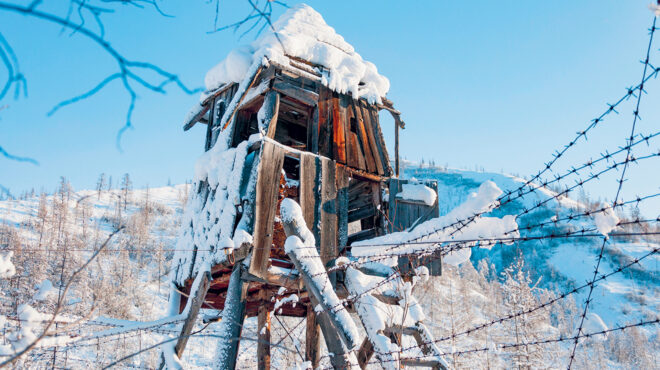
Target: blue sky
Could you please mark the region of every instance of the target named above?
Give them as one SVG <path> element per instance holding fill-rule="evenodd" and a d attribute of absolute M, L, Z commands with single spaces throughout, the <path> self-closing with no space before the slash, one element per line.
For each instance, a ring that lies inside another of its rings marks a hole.
<path fill-rule="evenodd" d="M 401 141 L 401 154 L 411 160 L 431 159 L 451 167 L 488 170 L 527 175 L 537 172 L 553 153 L 606 108 L 605 103 L 616 100 L 641 78 L 641 63 L 648 42 L 647 31 L 652 19 L 647 0 L 624 1 L 500 1 L 308 1 L 365 59 L 374 62 L 391 83 L 389 96 L 408 124 Z M 200 126 L 184 134 L 181 121 L 198 96 L 188 95 L 170 86 L 165 96 L 141 89 L 133 119 L 134 129 L 123 135 L 121 153 L 115 145 L 115 136 L 123 124 L 130 97 L 116 82 L 91 98 L 64 108 L 49 118 L 45 115 L 57 102 L 85 91 L 116 70 L 114 63 L 96 44 L 41 21 L 0 11 L 0 31 L 13 46 L 28 81 L 28 97 L 1 101 L 9 106 L 0 111 L 0 145 L 14 154 L 35 157 L 40 166 L 0 159 L 0 183 L 16 194 L 32 188 L 53 191 L 60 176 L 66 176 L 76 189 L 91 188 L 102 171 L 113 176 L 116 182 L 127 171 L 136 186 L 159 186 L 192 178 L 194 160 L 202 152 L 203 130 Z M 204 1 L 164 1 L 160 2 L 162 10 L 176 17 L 166 19 L 150 9 L 125 7 L 105 19 L 107 39 L 129 59 L 152 62 L 179 75 L 189 86 L 202 87 L 205 73 L 235 47 L 253 40 L 253 33 L 242 38 L 230 31 L 207 34 L 213 27 L 214 6 Z M 606 149 L 623 145 L 632 120 L 632 104 L 627 104 L 619 115 L 600 128 L 566 160 L 565 166 L 585 161 Z M 648 134 L 660 128 L 660 81 L 653 80 L 642 103 L 639 130 Z M 657 159 L 632 171 L 627 191 L 641 195 L 659 192 L 660 173 Z M 220 24 L 232 23 L 248 11 L 244 1 L 221 1 Z M 617 189 L 612 177 L 587 190 L 595 197 L 609 197 Z M 392 141 L 393 122 L 382 120 L 387 141 Z M 650 58 L 660 60 L 659 39 Z M 657 143 L 639 154 L 658 148 Z"/>

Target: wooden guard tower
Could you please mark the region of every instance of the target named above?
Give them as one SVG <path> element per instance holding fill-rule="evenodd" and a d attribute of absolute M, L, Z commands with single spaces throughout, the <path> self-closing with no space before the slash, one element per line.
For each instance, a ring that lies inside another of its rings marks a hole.
<path fill-rule="evenodd" d="M 239 338 L 244 317 L 258 316 L 259 330 L 259 368 L 269 368 L 270 319 L 276 300 L 295 293 L 299 301 L 281 305 L 274 314 L 307 318 L 306 357 L 316 367 L 319 361 L 320 339 L 325 341 L 335 367 L 365 367 L 375 352 L 386 369 L 401 365 L 446 368 L 424 323 L 408 321 L 376 328 L 366 327 L 367 335 L 359 344 L 339 315 L 341 310 L 355 311 L 362 320 L 375 307 L 364 300 L 354 300 L 333 308 L 324 297 L 323 289 L 295 254 L 287 253 L 284 247 L 287 236 L 295 235 L 315 246 L 323 266 L 330 269 L 340 261 L 351 261 L 351 244 L 413 226 L 438 215 L 437 202 L 433 205 L 396 198 L 404 181 L 398 179 L 398 130 L 404 126 L 399 113 L 387 99 L 373 103 L 331 90 L 322 83 L 323 67 L 289 55 L 287 63 L 270 61 L 252 71 L 243 83 L 230 83 L 208 92 L 199 109 L 184 126 L 185 131 L 197 123 L 206 124 L 205 151 L 212 151 L 215 146 L 224 145 L 234 166 L 228 166 L 226 184 L 216 185 L 209 180 L 196 183 L 193 196 L 200 200 L 194 212 L 206 214 L 204 230 L 200 232 L 194 218 L 183 223 L 193 241 L 203 232 L 210 246 L 206 251 L 195 241 L 192 251 L 179 253 L 173 262 L 174 289 L 181 292 L 177 307 L 186 317 L 173 353 L 181 356 L 201 307 L 223 310 L 220 321 L 229 338 Z M 440 263 L 438 257 L 425 259 L 400 258 L 398 267 L 383 269 L 354 268 L 352 273 L 385 278 L 399 272 L 401 281 L 407 280 L 420 265 L 426 265 L 432 275 L 440 275 Z M 404 335 L 415 338 L 426 360 L 396 360 L 396 354 L 384 354 L 383 343 L 400 345 Z M 358 283 L 349 281 L 347 269 L 333 269 L 327 277 L 338 300 L 360 293 Z M 379 111 L 391 113 L 396 126 L 395 172 L 391 167 L 379 120 Z M 298 225 L 281 214 L 280 205 L 286 197 L 300 205 L 305 225 Z M 397 306 L 403 298 L 384 288 L 365 295 L 379 304 Z M 228 340 L 218 366 L 233 369 L 240 341 Z M 239 197 L 228 196 L 232 187 L 237 189 Z M 307 229 L 312 233 L 313 240 L 303 238 Z M 215 226 L 231 230 L 210 231 Z M 233 245 L 228 246 L 220 240 L 232 240 Z M 437 190 L 437 184 L 429 181 L 428 186 Z M 222 197 L 227 198 L 222 205 L 218 203 Z"/>

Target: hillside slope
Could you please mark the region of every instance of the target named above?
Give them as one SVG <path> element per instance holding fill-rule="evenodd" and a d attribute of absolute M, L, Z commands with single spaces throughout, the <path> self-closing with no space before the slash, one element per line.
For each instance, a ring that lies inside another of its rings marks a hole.
<path fill-rule="evenodd" d="M 474 248 L 470 261 L 476 266 L 484 258 L 494 265 L 499 274 L 512 263 L 519 252 L 523 255 L 534 281 L 541 279 L 540 286 L 549 289 L 563 291 L 590 280 L 602 242 L 602 238 L 571 238 L 567 239 L 535 240 L 523 242 L 517 242 L 510 246 L 501 245 L 490 250 Z M 623 273 L 612 276 L 596 287 L 591 311 L 600 315 L 608 326 L 624 322 L 655 317 L 660 310 L 660 280 L 658 276 L 660 257 L 657 253 L 646 258 Z M 557 193 L 544 189 L 538 189 L 496 210 L 491 213 L 499 217 L 505 214 L 520 215 L 527 209 L 534 210 L 517 218 L 521 237 L 547 235 L 554 232 L 558 234 L 595 226 L 593 216 L 553 223 L 553 219 L 563 220 L 572 214 L 580 214 L 589 209 L 597 209 L 601 206 L 564 197 L 550 200 L 542 206 L 535 208 L 536 204 L 553 197 Z M 489 180 L 495 182 L 500 189 L 516 191 L 526 180 L 503 174 L 425 167 L 409 164 L 403 172 L 409 178 L 438 180 L 440 216 L 445 214 L 462 202 L 484 182 Z M 642 257 L 660 246 L 660 239 L 641 238 L 615 239 L 607 242 L 600 272 L 606 274 L 636 258 Z M 536 226 L 543 222 L 544 226 L 525 230 L 529 226 Z M 585 298 L 584 290 L 579 296 L 578 303 Z M 624 231 L 620 227 L 613 231 Z"/>

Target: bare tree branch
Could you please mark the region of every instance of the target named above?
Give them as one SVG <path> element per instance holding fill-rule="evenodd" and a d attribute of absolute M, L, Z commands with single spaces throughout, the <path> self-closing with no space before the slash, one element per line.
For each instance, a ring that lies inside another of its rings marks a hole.
<path fill-rule="evenodd" d="M 250 24 L 244 32 L 238 38 L 242 38 L 261 24 L 261 27 L 257 33 L 258 36 L 266 26 L 270 26 L 281 45 L 281 41 L 274 28 L 271 20 L 273 9 L 272 4 L 274 3 L 288 9 L 288 6 L 285 2 L 268 0 L 265 1 L 263 7 L 260 7 L 260 1 L 247 0 L 252 9 L 243 19 L 225 26 L 219 27 L 217 25 L 219 17 L 219 13 L 220 9 L 219 4 L 220 0 L 216 0 L 215 4 L 216 6 L 214 24 L 213 30 L 207 33 L 214 33 L 232 28 L 235 33 L 242 27 Z"/>
<path fill-rule="evenodd" d="M 8 159 L 20 162 L 25 162 L 30 163 L 35 165 L 39 165 L 38 161 L 34 159 L 27 157 L 22 157 L 13 155 L 9 153 L 0 146 L 0 155 L 1 155 Z"/>
<path fill-rule="evenodd" d="M 137 97 L 136 86 L 140 86 L 148 90 L 164 94 L 166 85 L 173 84 L 186 93 L 191 94 L 201 91 L 201 88 L 189 88 L 180 80 L 178 76 L 151 63 L 146 62 L 129 60 L 113 47 L 104 37 L 104 31 L 100 16 L 114 10 L 91 5 L 85 0 L 72 0 L 71 4 L 78 5 L 79 24 L 70 20 L 70 12 L 64 17 L 39 10 L 40 1 L 34 1 L 27 7 L 0 1 L 0 9 L 25 15 L 58 25 L 71 30 L 73 34 L 81 34 L 94 42 L 116 61 L 118 70 L 104 79 L 91 89 L 81 94 L 56 104 L 47 115 L 51 115 L 60 109 L 68 105 L 90 97 L 100 91 L 112 81 L 120 80 L 130 99 L 124 126 L 118 131 L 117 140 L 117 146 L 121 151 L 120 144 L 121 136 L 127 129 L 132 128 L 132 114 L 134 110 Z M 9 74 L 8 80 L 0 94 L 0 100 L 12 84 L 25 81 L 21 73 L 17 73 L 17 63 L 12 62 L 10 45 L 0 38 L 0 57 L 7 67 Z M 162 12 L 154 0 L 101 0 L 106 3 L 120 3 L 124 5 L 131 5 L 142 8 L 143 4 L 152 5 L 161 15 L 170 16 Z M 99 27 L 99 34 L 85 27 L 85 18 L 83 14 L 83 10 L 91 13 Z M 147 71 L 155 73 L 158 77 L 156 82 L 150 82 L 140 74 Z"/>
<path fill-rule="evenodd" d="M 1 33 L 0 34 L 0 57 L 7 70 L 7 79 L 4 85 L 0 91 L 0 99 L 1 101 L 10 89 L 12 85 L 15 85 L 15 91 L 14 95 L 17 99 L 19 95 L 22 86 L 24 95 L 27 96 L 27 83 L 25 78 L 20 71 L 18 61 L 13 50 Z"/>

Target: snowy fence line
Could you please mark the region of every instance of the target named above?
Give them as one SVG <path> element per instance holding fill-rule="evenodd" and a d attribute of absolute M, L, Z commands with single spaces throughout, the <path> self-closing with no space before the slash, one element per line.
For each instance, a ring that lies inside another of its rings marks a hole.
<path fill-rule="evenodd" d="M 594 332 L 585 333 L 573 336 L 563 337 L 536 341 L 532 341 L 520 343 L 508 343 L 498 344 L 494 346 L 477 348 L 466 350 L 442 353 L 443 356 L 456 355 L 463 355 L 481 352 L 485 352 L 494 351 L 498 349 L 508 349 L 522 347 L 557 343 L 561 342 L 584 339 L 619 331 L 622 331 L 633 328 L 660 323 L 660 319 L 657 318 L 652 320 L 642 320 L 638 322 Z M 372 361 L 368 364 L 378 364 L 385 361 Z M 403 348 L 396 353 L 404 352 L 407 348 Z M 393 361 L 402 361 L 406 358 L 400 358 Z M 414 359 L 420 359 L 424 356 L 417 357 Z"/>
<path fill-rule="evenodd" d="M 594 281 L 586 283 L 563 293 L 537 306 L 483 323 L 464 331 L 430 341 L 423 342 L 423 344 L 435 344 L 454 339 L 461 336 L 469 335 L 497 324 L 530 314 L 550 306 L 588 287 L 592 287 L 597 283 L 619 273 L 660 252 L 660 248 L 657 247 L 648 253 L 635 259 L 629 263 L 621 266 L 607 274 L 603 274 Z M 660 319 L 641 321 L 637 323 L 613 328 L 601 331 L 589 333 L 584 333 L 580 330 L 578 335 L 553 339 L 515 344 L 505 344 L 499 345 L 502 349 L 518 347 L 528 345 L 540 345 L 573 340 L 583 338 L 587 338 L 605 333 L 623 330 L 634 327 L 658 324 Z M 346 304 L 352 302 L 387 283 L 392 281 L 401 276 L 399 270 L 394 274 L 374 286 L 357 295 L 348 297 L 342 304 Z M 456 355 L 493 350 L 492 346 L 472 350 L 442 353 L 444 355 Z M 418 346 L 402 347 L 396 353 L 400 354 Z M 371 361 L 370 364 L 382 362 L 383 361 Z M 603 237 L 600 234 L 593 236 Z M 660 233 L 654 233 L 654 235 L 660 235 Z M 383 354 L 393 354 L 393 352 Z"/>
<path fill-rule="evenodd" d="M 429 343 L 437 343 L 449 340 L 464 335 L 468 335 L 492 325 L 516 318 L 525 314 L 528 314 L 549 306 L 565 298 L 594 284 L 595 283 L 588 283 L 564 293 L 551 300 L 533 308 L 513 314 L 485 323 L 465 331 L 447 337 L 439 338 Z M 117 337 L 115 338 L 106 339 L 106 341 L 101 343 L 109 342 L 115 340 L 120 340 L 127 337 L 127 333 L 144 329 L 144 328 L 129 328 L 125 331 L 110 333 L 104 336 L 96 336 L 88 338 L 82 338 L 71 344 L 62 348 L 62 350 L 69 350 L 80 347 L 87 346 L 97 346 L 98 342 L 90 343 L 79 343 L 88 340 L 93 340 L 105 337 Z M 596 282 L 603 280 L 622 271 L 659 252 L 658 247 L 645 255 L 634 260 L 627 265 L 621 266 L 617 269 L 607 274 L 600 276 Z M 175 334 L 175 330 L 148 328 L 147 330 L 162 334 Z M 106 323 L 97 323 L 92 321 L 86 325 L 109 325 Z M 349 297 L 343 304 L 347 302 L 355 301 L 358 297 Z M 369 291 L 377 289 L 380 286 L 376 286 L 361 294 L 368 294 Z M 386 279 L 383 283 L 389 282 L 396 277 L 393 275 L 391 279 Z M 649 325 L 657 322 L 653 321 L 640 325 Z M 365 258 L 364 263 L 372 262 L 369 258 Z M 44 347 L 40 350 L 46 350 L 52 347 Z M 386 257 L 391 258 L 392 254 L 387 254 Z M 581 337 L 591 335 L 584 333 Z M 468 353 L 472 351 L 463 351 L 460 353 Z M 618 234 L 611 234 L 615 238 Z M 141 333 L 137 333 L 133 336 L 141 335 Z M 401 352 L 407 349 L 402 347 Z M 458 242 L 459 246 L 465 244 Z M 200 333 L 193 336 L 203 335 Z M 424 242 L 427 243 L 435 243 L 433 242 Z M 594 335 L 599 333 L 591 333 Z M 355 268 L 355 265 L 350 266 Z M 561 340 L 567 340 L 566 338 Z M 549 236 L 544 237 L 549 238 Z"/>

